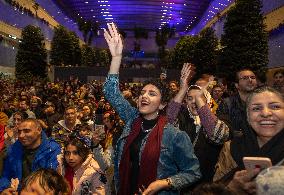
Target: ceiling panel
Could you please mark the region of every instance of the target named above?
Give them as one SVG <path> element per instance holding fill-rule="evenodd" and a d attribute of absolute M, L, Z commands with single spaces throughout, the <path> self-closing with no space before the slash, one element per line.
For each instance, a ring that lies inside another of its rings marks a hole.
<path fill-rule="evenodd" d="M 144 28 L 150 31 L 154 31 L 167 23 L 175 27 L 177 32 L 184 32 L 191 29 L 187 28 L 190 23 L 192 28 L 198 21 L 212 0 L 163 0 L 165 1 L 159 0 L 54 0 L 68 16 L 74 19 L 78 18 L 82 18 L 86 20 L 90 20 L 94 22 L 98 22 L 101 28 L 105 27 L 107 22 L 116 22 L 120 29 L 127 30 L 132 30 L 135 26 Z"/>

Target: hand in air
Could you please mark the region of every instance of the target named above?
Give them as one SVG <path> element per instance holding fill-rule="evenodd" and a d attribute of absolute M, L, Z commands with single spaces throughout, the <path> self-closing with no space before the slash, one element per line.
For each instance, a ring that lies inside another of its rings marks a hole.
<path fill-rule="evenodd" d="M 188 84 L 195 74 L 195 66 L 193 64 L 189 63 L 185 63 L 184 62 L 183 67 L 181 71 L 180 84 L 181 88 L 185 88 L 186 89 L 188 88 Z"/>
<path fill-rule="evenodd" d="M 104 30 L 104 34 L 105 40 L 106 40 L 111 53 L 112 57 L 121 57 L 122 53 L 123 47 L 121 36 L 118 31 L 116 25 L 113 23 L 109 23 L 107 24 L 108 28 L 108 32 L 105 28 Z"/>

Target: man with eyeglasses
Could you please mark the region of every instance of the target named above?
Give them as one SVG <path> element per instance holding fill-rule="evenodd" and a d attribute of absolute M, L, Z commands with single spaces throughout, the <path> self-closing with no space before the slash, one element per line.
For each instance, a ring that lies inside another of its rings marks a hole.
<path fill-rule="evenodd" d="M 233 131 L 233 135 L 237 135 L 240 133 L 245 133 L 246 130 L 248 130 L 248 125 L 246 111 L 246 100 L 249 94 L 257 87 L 257 83 L 256 76 L 252 70 L 248 69 L 243 69 L 237 72 L 236 71 L 235 80 L 235 86 L 238 92 L 237 94 L 229 97 L 225 99 L 224 100 L 219 106 L 217 111 L 217 115 L 220 117 L 224 118 L 224 116 L 231 127 L 229 128 Z"/>

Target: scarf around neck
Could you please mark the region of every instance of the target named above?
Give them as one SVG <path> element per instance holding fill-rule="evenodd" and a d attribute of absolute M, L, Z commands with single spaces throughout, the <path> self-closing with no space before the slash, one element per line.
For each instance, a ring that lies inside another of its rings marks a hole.
<path fill-rule="evenodd" d="M 274 165 L 281 161 L 284 157 L 284 129 L 283 129 L 266 143 L 261 147 L 259 147 L 256 134 L 252 128 L 250 128 L 247 134 L 243 134 L 243 136 L 238 137 L 234 137 L 231 143 L 231 152 L 232 156 L 238 165 L 239 168 L 244 169 L 243 158 L 244 157 L 266 157 L 270 158 L 273 165 Z"/>
<path fill-rule="evenodd" d="M 156 126 L 150 132 L 148 137 L 144 148 L 141 154 L 140 164 L 140 168 L 138 179 L 138 184 L 137 188 L 141 188 L 142 186 L 147 187 L 151 183 L 156 180 L 157 176 L 157 170 L 160 153 L 161 144 L 162 140 L 163 130 L 167 122 L 166 116 L 159 116 Z M 130 186 L 129 188 L 131 171 L 130 150 L 130 146 L 135 140 L 138 136 L 141 130 L 142 118 L 140 117 L 135 119 L 133 123 L 131 132 L 127 138 L 124 147 L 121 159 L 119 166 L 119 180 L 120 178 L 118 195 L 130 195 Z"/>

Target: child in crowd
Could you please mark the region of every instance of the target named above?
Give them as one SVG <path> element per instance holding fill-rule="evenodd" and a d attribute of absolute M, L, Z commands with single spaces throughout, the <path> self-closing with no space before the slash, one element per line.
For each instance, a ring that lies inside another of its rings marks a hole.
<path fill-rule="evenodd" d="M 64 150 L 64 154 L 58 157 L 59 163 L 59 171 L 64 177 L 68 182 L 71 188 L 72 195 L 89 194 L 95 194 L 93 193 L 101 194 L 105 194 L 105 185 L 106 181 L 105 177 L 98 164 L 96 160 L 93 159 L 90 148 L 91 146 L 91 141 L 86 137 L 82 137 L 78 136 L 71 139 L 65 146 Z"/>

